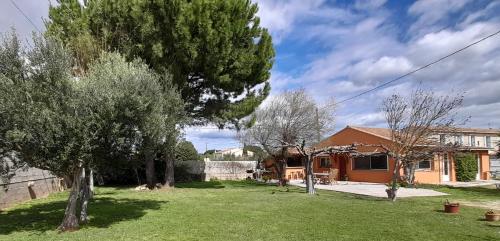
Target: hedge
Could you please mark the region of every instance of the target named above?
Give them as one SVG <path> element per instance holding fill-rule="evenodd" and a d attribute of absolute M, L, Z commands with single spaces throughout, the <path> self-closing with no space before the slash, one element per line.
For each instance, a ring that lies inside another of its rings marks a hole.
<path fill-rule="evenodd" d="M 455 172 L 456 170 L 456 177 L 457 181 L 471 181 L 476 179 L 476 176 L 478 169 L 476 157 L 474 154 L 468 153 L 460 153 L 455 155 L 456 165 Z"/>

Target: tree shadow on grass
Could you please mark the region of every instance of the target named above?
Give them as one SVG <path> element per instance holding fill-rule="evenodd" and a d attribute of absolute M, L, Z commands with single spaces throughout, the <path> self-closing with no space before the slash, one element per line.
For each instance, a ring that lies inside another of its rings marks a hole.
<path fill-rule="evenodd" d="M 176 188 L 186 188 L 205 189 L 218 189 L 225 188 L 225 185 L 218 181 L 209 181 L 207 182 L 194 182 L 178 183 L 176 184 Z"/>
<path fill-rule="evenodd" d="M 202 182 L 204 181 L 198 181 L 182 183 L 176 183 L 176 188 L 186 188 L 209 189 L 218 189 L 230 187 L 233 188 L 249 188 L 262 187 L 277 186 L 275 185 L 270 185 L 267 183 L 260 183 L 253 180 L 224 180 L 222 181 L 208 181 Z"/>
<path fill-rule="evenodd" d="M 48 203 L 35 204 L 25 208 L 19 208 L 0 213 L 0 235 L 4 235 L 16 232 L 21 232 L 25 231 L 32 232 L 42 232 L 50 230 L 55 230 L 61 222 L 63 218 L 66 205 L 66 200 L 62 201 L 55 201 Z M 148 200 L 121 198 L 117 199 L 106 197 L 95 197 L 89 205 L 89 213 L 90 219 L 89 223 L 81 226 L 81 228 L 91 227 L 104 228 L 108 227 L 113 224 L 124 221 L 137 219 L 145 215 L 147 210 L 156 210 L 161 208 L 162 204 L 167 203 L 167 201 Z"/>

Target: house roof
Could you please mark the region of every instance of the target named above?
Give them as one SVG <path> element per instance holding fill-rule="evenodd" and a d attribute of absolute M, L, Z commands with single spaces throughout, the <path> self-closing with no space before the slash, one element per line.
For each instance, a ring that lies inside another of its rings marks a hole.
<path fill-rule="evenodd" d="M 370 134 L 386 139 L 391 140 L 391 133 L 390 129 L 386 128 L 365 127 L 357 126 L 348 126 L 345 128 L 351 128 L 360 131 Z"/>
<path fill-rule="evenodd" d="M 386 128 L 363 127 L 359 126 L 348 126 L 345 128 L 350 128 L 358 130 L 367 133 L 386 139 L 391 140 L 391 133 L 390 129 Z M 449 132 L 456 133 L 464 133 L 489 134 L 500 135 L 500 129 L 496 129 L 488 128 L 490 129 L 482 128 L 454 128 Z"/>
<path fill-rule="evenodd" d="M 500 129 L 486 128 L 455 128 L 454 127 L 453 132 L 458 133 L 469 133 L 486 134 L 491 134 L 500 135 Z"/>

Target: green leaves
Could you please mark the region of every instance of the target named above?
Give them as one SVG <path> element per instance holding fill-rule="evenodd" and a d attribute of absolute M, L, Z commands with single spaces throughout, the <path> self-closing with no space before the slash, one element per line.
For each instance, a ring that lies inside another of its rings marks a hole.
<path fill-rule="evenodd" d="M 458 153 L 455 155 L 456 171 L 456 177 L 458 181 L 462 181 L 465 182 L 475 180 L 476 176 L 478 172 L 478 164 L 474 154 L 470 153 Z"/>
<path fill-rule="evenodd" d="M 199 160 L 200 158 L 197 151 L 192 143 L 188 141 L 183 140 L 178 143 L 175 149 L 175 157 L 177 161 L 192 161 Z"/>
<path fill-rule="evenodd" d="M 180 90 L 183 99 L 187 104 L 185 109 L 198 121 L 234 122 L 252 112 L 268 96 L 268 91 L 262 91 L 249 94 L 251 90 L 268 81 L 274 58 L 274 51 L 271 38 L 266 29 L 259 27 L 260 19 L 256 17 L 257 5 L 245 0 L 211 0 L 189 1 L 185 0 L 129 1 L 110 0 L 102 1 L 89 1 L 85 7 L 76 6 L 76 0 L 61 0 L 61 4 L 50 8 L 48 27 L 48 33 L 61 39 L 64 43 L 69 45 L 87 34 L 91 35 L 94 40 L 78 44 L 90 48 L 96 44 L 105 51 L 118 51 L 130 61 L 138 57 L 142 59 L 159 74 L 170 72 L 173 74 L 173 81 Z M 82 59 L 82 66 L 93 57 L 84 56 L 77 48 L 72 48 L 76 59 Z M 234 99 L 239 96 L 242 101 L 235 103 Z"/>

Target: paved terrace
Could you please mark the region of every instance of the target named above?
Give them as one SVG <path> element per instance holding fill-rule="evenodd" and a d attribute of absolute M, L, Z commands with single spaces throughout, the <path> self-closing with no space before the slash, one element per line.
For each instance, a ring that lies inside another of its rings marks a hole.
<path fill-rule="evenodd" d="M 383 184 L 376 183 L 356 182 L 350 182 L 340 181 L 336 184 L 330 185 L 316 184 L 315 188 L 324 190 L 328 190 L 356 194 L 376 197 L 387 198 L 386 188 L 388 188 Z M 448 194 L 428 189 L 418 188 L 405 188 L 401 187 L 398 191 L 398 198 L 411 197 L 443 196 Z M 290 185 L 305 187 L 305 183 L 302 183 L 302 181 L 297 180 L 295 181 L 291 181 Z"/>

